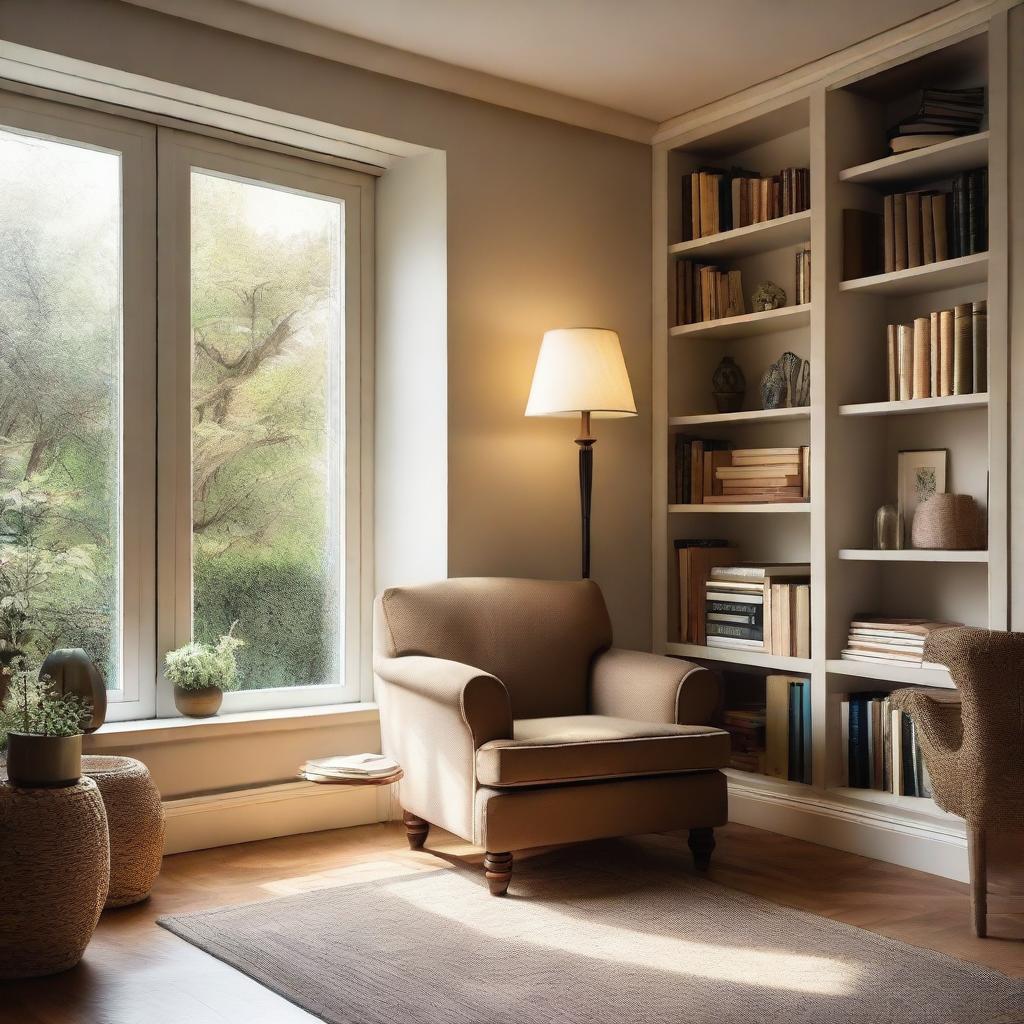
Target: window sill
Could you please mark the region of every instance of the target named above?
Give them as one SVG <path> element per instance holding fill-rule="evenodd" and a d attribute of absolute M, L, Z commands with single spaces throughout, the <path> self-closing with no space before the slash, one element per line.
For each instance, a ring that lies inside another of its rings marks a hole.
<path fill-rule="evenodd" d="M 379 721 L 378 705 L 367 701 L 300 708 L 223 714 L 204 719 L 170 718 L 106 723 L 98 732 L 83 737 L 83 753 L 94 753 L 111 751 L 128 746 L 133 747 L 213 739 L 218 737 L 341 727 Z"/>

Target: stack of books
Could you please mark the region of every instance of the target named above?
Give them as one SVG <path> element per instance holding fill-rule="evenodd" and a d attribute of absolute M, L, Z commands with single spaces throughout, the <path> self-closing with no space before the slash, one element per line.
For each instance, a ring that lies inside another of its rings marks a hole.
<path fill-rule="evenodd" d="M 765 705 L 752 704 L 725 710 L 723 714 L 723 727 L 730 735 L 731 750 L 729 767 L 753 773 L 763 774 L 765 770 L 765 762 L 766 732 L 765 728 L 766 710 Z"/>
<path fill-rule="evenodd" d="M 953 180 L 951 193 L 933 191 L 900 193 L 886 196 L 883 201 L 883 268 L 886 273 L 930 264 L 987 251 L 987 168 L 958 174 Z"/>
<path fill-rule="evenodd" d="M 382 754 L 368 753 L 329 757 L 307 760 L 299 770 L 299 777 L 311 782 L 346 783 L 362 783 L 385 779 L 398 773 L 400 769 L 398 763 Z"/>
<path fill-rule="evenodd" d="M 713 567 L 730 565 L 738 560 L 738 550 L 730 546 L 725 539 L 677 539 L 674 543 L 677 555 L 678 567 L 679 642 L 702 645 L 706 644 L 706 632 L 705 585 Z"/>
<path fill-rule="evenodd" d="M 765 774 L 787 780 L 807 783 L 811 782 L 811 683 L 806 677 L 769 674 L 766 678 L 765 751 Z"/>
<path fill-rule="evenodd" d="M 888 695 L 884 693 L 857 693 L 843 696 L 840 706 L 841 744 L 847 755 L 844 760 L 842 786 L 877 790 L 903 796 L 932 797 L 931 784 L 914 724 L 909 717 L 891 707 Z"/>
<path fill-rule="evenodd" d="M 746 311 L 740 270 L 720 271 L 717 266 L 701 264 L 686 260 L 679 260 L 676 264 L 676 319 L 678 325 L 701 322 L 742 315 Z"/>
<path fill-rule="evenodd" d="M 934 311 L 927 317 L 916 318 L 912 324 L 888 324 L 887 329 L 887 370 L 888 400 L 895 401 L 987 392 L 987 304 L 985 300 L 959 304 L 951 309 Z"/>
<path fill-rule="evenodd" d="M 810 569 L 807 563 L 773 564 L 718 564 L 712 568 L 705 583 L 705 643 L 710 647 L 757 651 L 775 655 L 801 657 L 810 657 Z"/>
<path fill-rule="evenodd" d="M 730 465 L 730 452 L 731 442 L 713 439 L 702 439 L 678 433 L 675 438 L 674 472 L 671 490 L 671 499 L 674 504 L 702 504 L 708 496 L 722 493 L 720 482 L 716 481 L 715 472 L 719 467 Z"/>
<path fill-rule="evenodd" d="M 984 87 L 959 89 L 945 89 L 929 88 L 921 91 L 915 113 L 897 123 L 888 132 L 890 151 L 895 154 L 927 147 L 961 136 L 979 132 L 984 114 Z"/>
<path fill-rule="evenodd" d="M 805 304 L 811 302 L 811 251 L 809 243 L 797 250 L 795 262 L 795 301 L 797 305 Z"/>
<path fill-rule="evenodd" d="M 810 204 L 809 171 L 805 168 L 787 167 L 774 175 L 761 176 L 758 172 L 735 168 L 703 167 L 682 176 L 682 240 L 687 241 L 762 222 L 808 209 Z"/>
<path fill-rule="evenodd" d="M 847 647 L 841 651 L 841 657 L 846 660 L 879 663 L 895 663 L 917 667 L 939 667 L 923 661 L 924 642 L 931 631 L 959 624 L 916 618 L 898 618 L 879 616 L 860 616 L 851 622 Z"/>
<path fill-rule="evenodd" d="M 714 486 L 711 493 L 703 493 L 704 503 L 756 503 L 801 502 L 809 499 L 809 446 L 755 449 L 737 449 L 729 453 L 729 463 L 714 468 Z"/>

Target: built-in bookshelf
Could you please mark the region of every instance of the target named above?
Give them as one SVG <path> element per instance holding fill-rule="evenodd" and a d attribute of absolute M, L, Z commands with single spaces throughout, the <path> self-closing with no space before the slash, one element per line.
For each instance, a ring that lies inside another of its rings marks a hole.
<path fill-rule="evenodd" d="M 807 784 L 738 769 L 728 771 L 734 819 L 870 853 L 856 830 L 877 827 L 906 837 L 885 846 L 898 861 L 963 878 L 966 866 L 963 824 L 926 799 L 845 786 L 839 709 L 845 694 L 890 691 L 904 686 L 953 687 L 946 670 L 905 664 L 842 660 L 851 620 L 860 613 L 920 617 L 1007 629 L 1007 51 L 1004 12 L 913 51 L 890 52 L 787 93 L 768 90 L 715 121 L 678 119 L 678 132 L 655 148 L 654 527 L 654 649 L 712 667 L 726 678 L 725 703 L 779 672 L 810 679 L 811 750 Z M 811 585 L 811 657 L 787 658 L 757 650 L 712 648 L 680 640 L 676 540 L 715 538 L 735 547 L 745 561 L 809 563 Z M 886 194 L 947 188 L 953 176 L 983 168 L 988 172 L 988 250 L 893 272 L 844 280 L 843 210 L 856 209 L 881 217 Z M 886 326 L 983 299 L 988 308 L 988 383 L 981 393 L 892 401 L 887 390 Z M 670 504 L 674 440 L 679 433 L 753 449 L 810 445 L 810 499 L 786 504 Z M 946 449 L 948 492 L 972 495 L 987 516 L 988 547 L 981 551 L 874 550 L 873 517 L 878 506 L 896 502 L 899 451 Z M 707 167 L 747 169 L 769 175 L 784 167 L 810 168 L 810 209 L 704 238 L 684 238 L 684 177 Z M 987 110 L 978 132 L 914 151 L 889 156 L 885 128 L 910 113 L 916 91 L 926 87 L 963 88 L 985 86 Z M 678 323 L 675 264 L 683 258 L 741 271 L 748 312 L 712 321 Z M 759 385 L 767 368 L 787 350 L 811 362 L 810 406 L 763 410 Z M 746 396 L 735 411 L 717 410 L 710 378 L 724 355 L 736 360 L 746 379 Z M 750 294 L 765 279 L 786 290 L 786 304 L 769 312 L 750 312 Z M 796 303 L 794 254 L 808 244 L 811 250 L 810 301 Z"/>

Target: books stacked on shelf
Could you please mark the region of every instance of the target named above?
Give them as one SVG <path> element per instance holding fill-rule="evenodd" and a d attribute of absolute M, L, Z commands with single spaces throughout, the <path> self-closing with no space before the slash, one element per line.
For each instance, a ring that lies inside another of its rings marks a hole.
<path fill-rule="evenodd" d="M 795 301 L 797 305 L 809 303 L 811 299 L 811 251 L 809 243 L 797 250 L 795 261 Z"/>
<path fill-rule="evenodd" d="M 921 90 L 916 112 L 893 126 L 888 133 L 890 151 L 895 154 L 927 147 L 961 136 L 977 133 L 980 129 L 984 113 L 984 87 L 959 89 L 945 89 L 929 88 Z"/>
<path fill-rule="evenodd" d="M 923 662 L 924 642 L 931 631 L 960 624 L 916 618 L 899 618 L 863 615 L 851 621 L 847 646 L 841 653 L 842 659 L 875 663 L 893 663 L 916 667 L 939 667 Z"/>
<path fill-rule="evenodd" d="M 678 567 L 679 639 L 681 643 L 706 644 L 705 624 L 705 585 L 712 569 L 717 566 L 732 565 L 737 559 L 739 550 L 730 546 L 725 539 L 677 539 L 674 543 L 677 554 Z"/>
<path fill-rule="evenodd" d="M 705 584 L 705 641 L 707 646 L 738 650 L 759 651 L 767 654 L 806 658 L 810 657 L 810 569 L 807 563 L 772 564 L 734 563 L 712 566 Z"/>
<path fill-rule="evenodd" d="M 841 750 L 845 752 L 842 783 L 845 787 L 877 790 L 903 796 L 932 797 L 931 784 L 914 724 L 909 717 L 891 707 L 888 695 L 884 693 L 859 693 L 844 696 L 840 705 L 841 735 Z"/>
<path fill-rule="evenodd" d="M 809 498 L 809 446 L 755 449 L 737 449 L 728 454 L 728 461 L 714 468 L 714 484 L 711 493 L 704 492 L 703 499 L 704 503 L 747 503 L 756 504 L 786 502 L 806 502 Z"/>
<path fill-rule="evenodd" d="M 299 777 L 311 782 L 361 783 L 385 779 L 397 774 L 400 770 L 397 762 L 381 754 L 365 753 L 352 755 L 327 757 L 308 760 L 299 768 Z"/>
<path fill-rule="evenodd" d="M 735 167 L 728 170 L 714 167 L 703 167 L 682 176 L 682 240 L 687 241 L 774 219 L 808 209 L 810 204 L 809 171 L 805 168 L 784 168 L 774 175 L 765 175 Z"/>
<path fill-rule="evenodd" d="M 886 273 L 930 264 L 987 251 L 987 168 L 957 174 L 953 180 L 951 193 L 932 191 L 918 191 L 888 195 L 883 199 L 883 268 Z"/>
<path fill-rule="evenodd" d="M 678 325 L 701 322 L 742 315 L 746 311 L 740 270 L 720 271 L 716 266 L 701 264 L 687 260 L 679 260 L 676 264 L 676 320 Z"/>
<path fill-rule="evenodd" d="M 811 745 L 811 681 L 805 677 L 782 675 L 768 675 L 766 679 L 765 738 L 764 772 L 768 775 L 791 781 L 810 783 L 812 766 Z"/>
<path fill-rule="evenodd" d="M 764 774 L 765 768 L 765 735 L 766 707 L 761 704 L 751 704 L 744 706 L 725 710 L 723 714 L 723 727 L 730 735 L 731 750 L 729 767 L 753 773 Z"/>
<path fill-rule="evenodd" d="M 935 311 L 908 324 L 888 324 L 887 329 L 887 381 L 889 402 L 987 392 L 987 304 L 985 300 L 959 304 L 951 309 Z"/>
<path fill-rule="evenodd" d="M 719 467 L 730 465 L 729 441 L 695 438 L 689 435 L 677 434 L 675 440 L 674 472 L 671 490 L 673 504 L 702 504 L 707 496 L 722 493 L 720 484 L 715 477 L 715 472 Z"/>

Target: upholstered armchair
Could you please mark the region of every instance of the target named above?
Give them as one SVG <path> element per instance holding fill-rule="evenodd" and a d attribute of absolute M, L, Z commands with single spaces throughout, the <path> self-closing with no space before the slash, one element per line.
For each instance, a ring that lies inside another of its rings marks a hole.
<path fill-rule="evenodd" d="M 977 936 L 988 934 L 990 914 L 1012 927 L 1016 937 L 1024 937 L 1024 699 L 1024 634 L 961 627 L 938 630 L 927 637 L 924 660 L 946 665 L 957 689 L 902 689 L 891 694 L 891 706 L 905 712 L 913 720 L 931 780 L 935 801 L 940 807 L 965 819 L 968 827 L 972 902 L 972 924 Z"/>
<path fill-rule="evenodd" d="M 594 582 L 470 578 L 384 591 L 375 603 L 375 670 L 385 752 L 402 764 L 401 800 L 410 847 L 422 847 L 432 823 L 486 849 L 485 872 L 492 894 L 505 894 L 512 875 L 513 851 L 605 837 L 687 828 L 696 867 L 706 869 L 714 846 L 713 829 L 727 821 L 726 781 L 720 770 L 729 758 L 729 735 L 709 725 L 719 705 L 719 680 L 712 672 L 684 661 L 612 647 L 611 623 L 599 588 Z"/>

